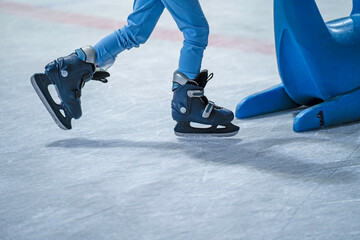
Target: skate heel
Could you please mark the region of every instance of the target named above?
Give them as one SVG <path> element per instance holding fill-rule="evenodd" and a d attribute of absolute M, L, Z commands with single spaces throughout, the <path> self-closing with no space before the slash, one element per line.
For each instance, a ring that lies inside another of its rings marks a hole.
<path fill-rule="evenodd" d="M 30 80 L 33 87 L 38 96 L 55 122 L 60 128 L 64 130 L 68 130 L 72 128 L 71 125 L 71 116 L 67 111 L 62 105 L 58 105 L 53 99 L 48 89 L 48 86 L 54 84 L 51 80 L 46 74 L 38 73 L 32 76 Z M 64 115 L 61 113 L 63 111 Z"/>
<path fill-rule="evenodd" d="M 177 122 L 177 124 L 175 126 L 174 131 L 176 136 L 183 136 L 191 133 L 193 132 L 189 131 L 190 127 L 191 129 L 190 122 L 186 122 L 182 121 L 184 122 Z"/>

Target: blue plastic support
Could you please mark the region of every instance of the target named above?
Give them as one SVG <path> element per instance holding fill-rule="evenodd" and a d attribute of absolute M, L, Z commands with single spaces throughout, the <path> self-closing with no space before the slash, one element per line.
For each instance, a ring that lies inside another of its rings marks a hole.
<path fill-rule="evenodd" d="M 321 109 L 318 113 L 309 115 L 305 113 L 307 109 L 296 117 L 294 123 L 294 130 L 299 132 L 319 128 L 325 126 L 332 126 L 349 122 L 358 121 L 360 117 L 359 106 L 355 106 L 352 101 L 360 102 L 360 97 L 356 90 L 360 88 L 360 0 L 353 0 L 353 10 L 351 16 L 325 23 L 314 0 L 274 0 L 274 16 L 276 51 L 279 73 L 281 77 L 284 91 L 274 91 L 278 86 L 253 95 L 246 98 L 237 105 L 236 115 L 239 119 L 287 109 L 301 105 L 313 106 L 320 103 Z M 341 99 L 337 104 L 333 104 L 334 99 Z M 289 99 L 297 104 L 289 105 Z M 334 107 L 339 108 L 335 111 L 330 110 Z M 314 107 L 312 112 L 320 108 Z M 322 119 L 327 119 L 324 123 Z"/>
<path fill-rule="evenodd" d="M 360 1 L 357 0 L 353 0 L 353 10 L 351 14 L 351 15 L 360 14 Z"/>
<path fill-rule="evenodd" d="M 310 130 L 317 129 L 319 125 L 324 127 L 328 127 L 335 126 L 349 122 L 348 120 L 355 121 L 360 121 L 360 88 L 351 93 L 335 97 L 334 99 L 313 106 L 306 109 L 298 114 L 295 118 L 293 127 L 295 132 L 301 132 Z M 341 114 L 341 117 L 338 115 Z"/>
<path fill-rule="evenodd" d="M 279 84 L 269 89 L 243 99 L 242 102 L 239 103 L 235 112 L 237 118 L 245 118 L 259 115 L 263 114 L 268 113 L 290 109 L 300 106 L 300 105 L 296 103 L 289 97 L 284 88 L 282 84 Z M 253 106 L 262 106 L 261 108 Z M 268 101 L 269 98 L 272 101 Z"/>

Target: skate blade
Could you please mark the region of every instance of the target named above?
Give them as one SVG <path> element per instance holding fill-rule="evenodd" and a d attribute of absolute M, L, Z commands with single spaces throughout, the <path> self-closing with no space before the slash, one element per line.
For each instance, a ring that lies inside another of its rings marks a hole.
<path fill-rule="evenodd" d="M 58 118 L 57 114 L 55 113 L 53 109 L 50 105 L 43 93 L 38 85 L 36 81 L 35 75 L 33 75 L 30 80 L 31 80 L 31 83 L 35 91 L 44 105 L 51 116 L 55 122 L 61 129 L 66 130 L 70 130 L 71 128 L 71 124 L 67 124 L 67 126 L 61 122 Z"/>
<path fill-rule="evenodd" d="M 234 136 L 238 133 L 240 128 L 230 123 L 222 128 L 217 128 L 217 126 L 215 126 L 207 128 L 195 128 L 190 126 L 190 123 L 186 122 L 178 122 L 174 129 L 174 131 L 175 135 L 179 137 L 196 138 L 203 138 L 224 137 L 230 137 Z"/>

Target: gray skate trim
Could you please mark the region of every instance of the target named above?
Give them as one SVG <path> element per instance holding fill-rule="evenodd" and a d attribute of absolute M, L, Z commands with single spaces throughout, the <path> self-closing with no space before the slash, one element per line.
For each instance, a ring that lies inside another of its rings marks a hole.
<path fill-rule="evenodd" d="M 215 106 L 214 102 L 210 101 L 209 101 L 205 108 L 203 112 L 202 117 L 206 119 L 209 118 L 210 115 L 214 108 L 214 104 Z"/>
<path fill-rule="evenodd" d="M 181 133 L 174 131 L 175 135 L 179 137 L 194 138 L 208 138 L 225 137 L 230 137 L 234 136 L 238 134 L 239 130 L 238 131 L 227 133 L 209 133 L 205 134 L 191 133 Z"/>
<path fill-rule="evenodd" d="M 181 85 L 182 86 L 186 84 L 187 82 L 191 82 L 195 84 L 195 85 L 199 85 L 196 82 L 190 79 L 182 73 L 177 71 L 175 71 L 173 77 L 173 83 L 177 83 Z"/>
<path fill-rule="evenodd" d="M 188 98 L 189 97 L 191 98 L 196 97 L 202 97 L 204 95 L 204 91 L 200 90 L 191 90 L 187 91 Z"/>
<path fill-rule="evenodd" d="M 86 63 L 90 63 L 95 64 L 96 62 L 97 55 L 95 49 L 91 46 L 84 46 L 86 47 L 82 47 L 81 49 L 85 54 L 86 58 L 85 61 Z"/>
<path fill-rule="evenodd" d="M 31 83 L 35 91 L 41 100 L 42 102 L 45 106 L 47 110 L 48 111 L 55 122 L 61 129 L 66 130 L 70 130 L 64 126 L 57 118 L 56 115 L 45 98 L 41 91 L 36 83 L 34 76 L 32 76 L 31 79 Z"/>

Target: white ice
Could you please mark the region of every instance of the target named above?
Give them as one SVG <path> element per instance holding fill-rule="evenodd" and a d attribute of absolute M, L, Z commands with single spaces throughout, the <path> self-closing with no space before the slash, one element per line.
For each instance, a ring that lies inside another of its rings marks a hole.
<path fill-rule="evenodd" d="M 292 131 L 292 121 L 298 109 L 246 120 L 234 120 L 242 128 L 237 136 L 227 139 L 178 139 L 173 133 L 174 123 L 170 111 L 172 73 L 176 68 L 182 39 L 174 40 L 173 33 L 178 29 L 169 14 L 165 12 L 160 21 L 157 30 L 147 43 L 138 49 L 124 52 L 110 70 L 112 75 L 107 85 L 91 81 L 84 87 L 82 100 L 83 118 L 73 122 L 73 131 L 63 131 L 57 127 L 35 93 L 30 83 L 30 76 L 36 72 L 41 72 L 47 63 L 82 46 L 94 43 L 121 25 L 111 24 L 109 20 L 124 22 L 132 7 L 132 1 L 61 0 L 5 0 L 0 2 L 0 61 L 1 65 L 0 106 L 0 240 L 61 240 L 68 239 L 85 240 L 183 239 L 206 240 L 231 239 L 360 239 L 360 123 L 299 134 Z M 210 44 L 205 55 L 203 66 L 216 74 L 206 90 L 207 96 L 218 104 L 234 110 L 239 101 L 250 94 L 280 83 L 273 47 L 272 0 L 202 0 L 203 9 L 211 27 L 211 37 L 220 39 L 224 44 Z M 318 4 L 326 20 L 348 16 L 351 10 L 351 0 L 318 0 Z M 90 23 L 106 23 L 107 18 L 109 22 L 104 28 Z"/>

